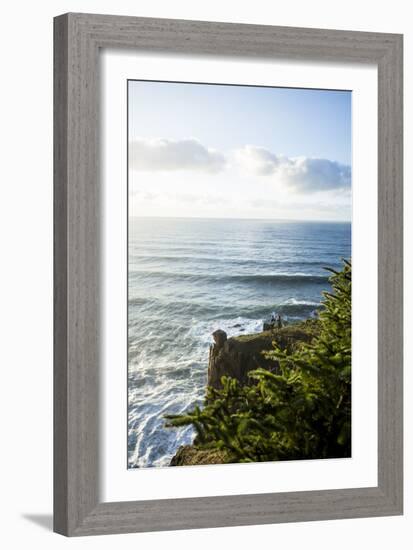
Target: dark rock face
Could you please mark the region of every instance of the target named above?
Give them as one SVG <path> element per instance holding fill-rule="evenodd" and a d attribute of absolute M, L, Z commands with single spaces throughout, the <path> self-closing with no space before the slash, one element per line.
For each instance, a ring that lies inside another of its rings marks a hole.
<path fill-rule="evenodd" d="M 276 372 L 279 366 L 277 362 L 266 358 L 264 352 L 272 351 L 274 342 L 283 350 L 292 349 L 304 342 L 310 342 L 319 329 L 318 321 L 308 320 L 299 324 L 280 327 L 272 326 L 270 330 L 259 333 L 227 338 L 226 332 L 218 330 L 213 333 L 215 344 L 211 345 L 209 353 L 208 378 L 208 385 L 216 389 L 220 389 L 222 376 L 235 378 L 242 384 L 252 383 L 247 373 L 258 368 L 263 368 L 272 372 Z"/>
<path fill-rule="evenodd" d="M 225 331 L 215 331 L 213 335 L 216 344 L 211 345 L 209 354 L 208 377 L 208 385 L 216 389 L 221 388 L 221 380 L 222 376 L 232 377 L 237 379 L 240 383 L 245 384 L 248 382 L 248 372 L 258 368 L 264 368 L 274 370 L 277 366 L 276 362 L 267 360 L 264 356 L 262 352 L 271 350 L 273 337 L 271 333 L 266 334 L 262 333 L 258 335 L 250 335 L 243 337 L 235 337 L 227 339 Z M 225 338 L 220 334 L 217 340 L 216 335 L 217 332 L 223 333 Z"/>

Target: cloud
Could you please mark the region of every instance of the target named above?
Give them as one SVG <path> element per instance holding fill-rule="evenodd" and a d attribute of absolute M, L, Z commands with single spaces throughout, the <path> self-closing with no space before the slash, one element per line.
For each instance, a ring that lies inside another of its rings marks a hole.
<path fill-rule="evenodd" d="M 245 171 L 250 174 L 261 176 L 273 176 L 290 186 L 302 191 L 322 191 L 348 188 L 351 184 L 351 167 L 326 159 L 303 157 L 288 157 L 274 154 L 264 148 L 248 145 L 233 152 L 234 163 L 241 171 Z"/>
<path fill-rule="evenodd" d="M 213 149 L 204 146 L 194 138 L 180 140 L 158 139 L 145 140 L 139 139 L 131 142 L 129 146 L 129 156 L 131 168 L 137 171 L 151 171 L 192 170 L 210 173 L 217 173 L 223 170 L 226 164 L 226 159 L 224 155 Z"/>
<path fill-rule="evenodd" d="M 138 139 L 130 143 L 129 148 L 130 167 L 136 171 L 158 172 L 181 171 L 194 171 L 202 173 L 217 174 L 228 168 L 235 168 L 242 174 L 268 178 L 275 183 L 279 182 L 299 192 L 338 191 L 345 191 L 350 189 L 351 181 L 351 167 L 328 159 L 305 157 L 289 157 L 276 154 L 262 147 L 248 145 L 233 151 L 227 155 L 205 146 L 194 138 L 175 140 L 159 138 L 155 139 Z"/>
<path fill-rule="evenodd" d="M 249 173 L 256 175 L 268 175 L 273 174 L 275 169 L 279 164 L 281 158 L 264 148 L 248 145 L 233 152 L 233 158 L 236 165 Z"/>

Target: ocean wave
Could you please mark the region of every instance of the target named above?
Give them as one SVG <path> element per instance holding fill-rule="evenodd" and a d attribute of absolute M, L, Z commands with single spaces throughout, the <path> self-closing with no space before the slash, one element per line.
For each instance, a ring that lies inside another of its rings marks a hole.
<path fill-rule="evenodd" d="M 211 282 L 218 282 L 224 284 L 233 282 L 252 283 L 250 282 L 263 283 L 298 284 L 302 283 L 306 284 L 311 283 L 328 283 L 329 275 L 307 274 L 303 272 L 290 273 L 258 274 L 207 274 L 204 272 L 198 273 L 194 273 L 148 270 L 136 270 L 129 273 L 131 278 L 135 280 L 141 279 L 164 280 L 178 280 L 200 282 L 198 281 Z"/>
<path fill-rule="evenodd" d="M 174 300 L 154 296 L 150 297 L 138 297 L 129 299 L 129 308 L 131 316 L 130 325 L 133 330 L 134 312 L 139 316 L 139 312 L 146 313 L 144 325 L 148 333 L 157 327 L 167 332 L 171 332 L 170 321 L 176 318 L 181 319 L 185 318 L 197 321 L 206 318 L 213 322 L 223 319 L 241 318 L 246 319 L 262 320 L 270 316 L 271 312 L 275 311 L 287 315 L 297 315 L 303 317 L 320 306 L 321 302 L 291 298 L 283 300 L 270 302 L 266 305 L 237 302 L 229 300 L 227 304 L 222 302 L 204 299 L 199 301 L 183 300 Z M 137 322 L 140 326 L 142 322 L 137 318 Z"/>
<path fill-rule="evenodd" d="M 320 306 L 320 302 L 305 300 L 301 300 L 293 298 L 289 298 L 280 304 L 282 306 L 294 305 L 295 306 L 313 306 L 315 307 Z"/>
<path fill-rule="evenodd" d="M 190 263 L 198 264 L 202 263 L 211 264 L 215 263 L 224 264 L 228 267 L 234 265 L 238 266 L 247 265 L 258 265 L 261 269 L 263 265 L 269 265 L 287 267 L 297 267 L 314 266 L 322 268 L 328 263 L 330 266 L 330 261 L 313 260 L 304 258 L 300 260 L 283 260 L 258 256 L 245 258 L 235 255 L 202 255 L 198 253 L 190 254 L 171 254 L 169 250 L 167 254 L 158 253 L 154 254 L 152 251 L 148 253 L 143 253 L 131 252 L 129 256 L 129 267 L 132 272 L 135 267 L 139 272 L 139 263 L 160 263 L 164 262 L 169 263 Z M 336 262 L 333 264 L 339 267 L 340 263 Z"/>

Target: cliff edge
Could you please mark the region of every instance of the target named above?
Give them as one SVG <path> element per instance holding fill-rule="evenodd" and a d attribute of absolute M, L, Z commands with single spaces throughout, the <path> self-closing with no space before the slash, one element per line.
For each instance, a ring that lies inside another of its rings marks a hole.
<path fill-rule="evenodd" d="M 263 352 L 272 350 L 274 341 L 283 350 L 292 351 L 303 342 L 310 342 L 319 332 L 319 321 L 315 319 L 309 319 L 298 323 L 257 333 L 227 338 L 225 331 L 219 329 L 213 333 L 214 342 L 210 347 L 208 369 L 208 385 L 216 389 L 221 388 L 221 380 L 223 376 L 235 378 L 244 385 L 252 382 L 247 373 L 258 368 L 263 368 L 272 372 L 276 372 L 279 366 L 277 362 L 266 359 Z M 193 445 L 181 446 L 171 460 L 170 466 L 195 465 L 225 463 L 229 462 L 224 452 L 219 450 L 198 449 L 195 441 Z"/>
<path fill-rule="evenodd" d="M 242 384 L 249 383 L 248 373 L 252 370 L 262 368 L 275 372 L 279 365 L 272 360 L 268 360 L 263 353 L 273 349 L 273 343 L 277 344 L 281 349 L 291 351 L 302 342 L 310 342 L 318 330 L 318 320 L 308 320 L 303 322 L 252 334 L 227 338 L 227 334 L 222 330 L 218 330 L 213 333 L 214 343 L 210 347 L 208 369 L 208 385 L 216 389 L 221 389 L 221 380 L 223 376 L 235 378 Z"/>

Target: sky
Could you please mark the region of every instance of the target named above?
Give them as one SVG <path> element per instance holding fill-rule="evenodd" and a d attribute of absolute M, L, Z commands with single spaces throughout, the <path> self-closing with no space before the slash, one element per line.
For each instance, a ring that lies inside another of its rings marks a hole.
<path fill-rule="evenodd" d="M 349 221 L 351 217 L 351 91 L 342 91 L 140 81 L 128 81 L 129 171 L 129 215 L 136 216 L 239 218 Z"/>

